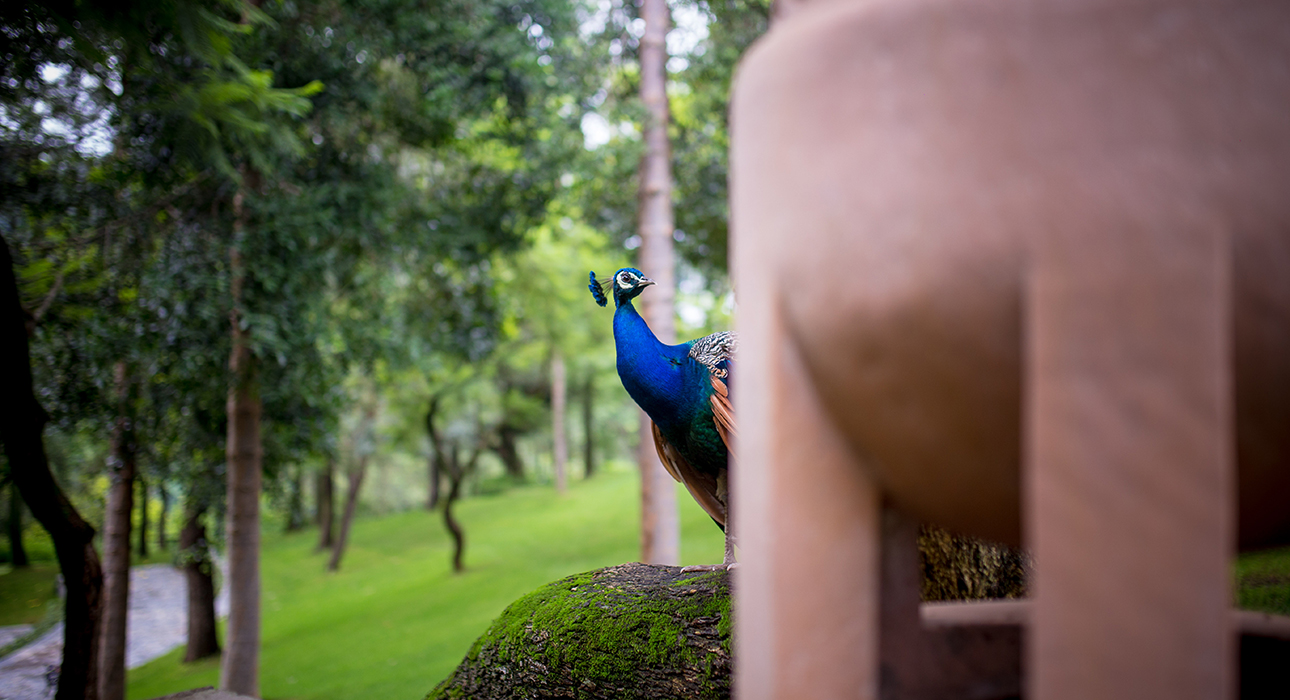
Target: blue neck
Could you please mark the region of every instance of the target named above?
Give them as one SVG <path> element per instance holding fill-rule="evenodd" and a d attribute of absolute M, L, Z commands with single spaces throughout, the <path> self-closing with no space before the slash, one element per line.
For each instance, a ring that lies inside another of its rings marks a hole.
<path fill-rule="evenodd" d="M 617 369 L 624 386 L 633 399 L 663 429 L 679 418 L 685 397 L 682 367 L 688 354 L 688 346 L 670 346 L 660 342 L 629 300 L 617 306 L 613 326 L 617 357 Z"/>

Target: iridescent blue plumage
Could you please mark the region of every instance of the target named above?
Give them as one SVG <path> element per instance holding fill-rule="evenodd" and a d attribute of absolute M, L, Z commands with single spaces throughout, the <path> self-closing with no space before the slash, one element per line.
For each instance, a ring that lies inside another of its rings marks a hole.
<path fill-rule="evenodd" d="M 687 486 L 693 496 L 724 530 L 727 522 L 726 477 L 729 459 L 729 441 L 733 428 L 729 396 L 729 385 L 734 347 L 734 334 L 720 333 L 676 345 L 661 343 L 631 303 L 652 282 L 635 268 L 624 268 L 602 284 L 592 273 L 590 289 L 599 303 L 604 296 L 603 285 L 611 286 L 616 309 L 613 324 L 619 376 L 627 392 L 654 422 L 656 447 L 665 466 L 672 475 Z M 728 537 L 726 565 L 733 562 L 733 549 Z"/>

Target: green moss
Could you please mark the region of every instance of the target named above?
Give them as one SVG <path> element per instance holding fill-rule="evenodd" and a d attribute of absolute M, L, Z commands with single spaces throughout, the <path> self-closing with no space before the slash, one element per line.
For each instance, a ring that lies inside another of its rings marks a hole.
<path fill-rule="evenodd" d="M 712 682 L 713 690 L 704 696 L 721 696 L 728 693 L 728 663 L 723 674 L 715 674 L 710 641 L 687 639 L 687 622 L 714 630 L 725 659 L 730 657 L 730 601 L 728 579 L 724 571 L 690 576 L 658 586 L 639 587 L 610 574 L 611 569 L 575 575 L 553 582 L 515 601 L 473 645 L 462 667 L 481 662 L 495 666 L 567 674 L 576 686 L 586 683 L 602 686 L 630 686 L 641 669 L 686 667 Z M 462 690 L 450 681 L 431 693 L 430 698 L 460 697 Z"/>

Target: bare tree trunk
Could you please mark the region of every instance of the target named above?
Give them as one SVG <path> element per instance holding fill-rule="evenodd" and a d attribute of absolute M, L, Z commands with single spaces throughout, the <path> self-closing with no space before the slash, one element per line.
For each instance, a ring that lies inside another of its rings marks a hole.
<path fill-rule="evenodd" d="M 0 235 L 0 386 L 6 387 L 6 397 L 0 404 L 0 434 L 12 479 L 28 508 L 49 534 L 54 544 L 66 588 L 63 656 L 55 700 L 98 700 L 97 666 L 102 592 L 102 571 L 100 561 L 93 545 L 94 529 L 83 519 L 58 485 L 50 471 L 42 437 L 43 428 L 48 418 L 35 397 L 31 372 L 27 322 L 29 317 L 21 306 L 10 252 L 4 238 Z"/>
<path fill-rule="evenodd" d="M 566 492 L 566 468 L 568 460 L 568 444 L 565 426 L 565 417 L 567 397 L 566 370 L 562 355 L 558 349 L 554 353 L 551 361 L 553 456 L 553 468 L 556 491 L 562 494 Z"/>
<path fill-rule="evenodd" d="M 138 555 L 141 559 L 145 559 L 148 555 L 148 545 L 147 541 L 148 525 L 148 486 L 142 473 L 136 473 L 136 480 L 138 484 L 139 494 L 139 501 L 140 523 L 138 541 Z"/>
<path fill-rule="evenodd" d="M 459 497 L 462 478 L 459 470 L 454 468 L 450 470 L 449 479 L 450 483 L 448 496 L 443 503 L 443 519 L 445 526 L 453 540 L 453 556 L 452 561 L 453 571 L 460 573 L 464 568 L 463 560 L 464 556 L 465 539 L 463 530 L 453 515 L 453 505 Z M 454 445 L 452 461 L 456 461 L 456 449 Z"/>
<path fill-rule="evenodd" d="M 187 586 L 187 645 L 183 662 L 188 663 L 221 653 L 216 632 L 215 592 L 213 578 L 213 563 L 205 528 L 201 521 L 206 508 L 190 505 L 186 510 L 183 527 L 179 537 L 179 549 Z"/>
<path fill-rule="evenodd" d="M 297 464 L 293 468 L 289 483 L 290 494 L 288 500 L 288 512 L 284 529 L 287 532 L 294 532 L 304 528 L 305 522 L 303 495 L 304 488 L 303 483 L 303 468 Z"/>
<path fill-rule="evenodd" d="M 435 510 L 440 500 L 440 491 L 443 471 L 442 467 L 443 459 L 443 453 L 439 441 L 435 421 L 441 396 L 437 394 L 431 397 L 425 418 L 425 422 L 431 450 L 428 459 L 428 489 L 427 510 Z"/>
<path fill-rule="evenodd" d="M 461 488 L 465 478 L 474 468 L 482 450 L 478 448 L 474 449 L 465 466 L 460 463 L 458 447 L 454 441 L 448 450 L 447 465 L 450 484 L 448 496 L 443 502 L 443 517 L 445 526 L 453 540 L 454 545 L 452 562 L 454 572 L 459 573 L 464 570 L 464 556 L 465 540 L 464 531 L 453 515 L 453 506 L 460 496 Z"/>
<path fill-rule="evenodd" d="M 364 478 L 368 459 L 368 455 L 363 455 L 359 460 L 357 468 L 349 473 L 349 482 L 345 507 L 342 518 L 339 533 L 334 544 L 330 560 L 327 566 L 328 571 L 338 571 L 344 552 L 356 509 L 362 482 Z"/>
<path fill-rule="evenodd" d="M 524 472 L 523 463 L 520 457 L 517 446 L 518 430 L 504 422 L 496 428 L 497 440 L 493 447 L 494 451 L 502 462 L 507 475 L 518 481 L 524 480 Z"/>
<path fill-rule="evenodd" d="M 584 478 L 590 478 L 595 473 L 594 447 L 595 443 L 593 406 L 595 386 L 595 370 L 589 370 L 583 389 L 583 412 L 582 416 L 584 432 Z"/>
<path fill-rule="evenodd" d="M 319 474 L 317 485 L 318 499 L 319 539 L 316 551 L 330 550 L 333 545 L 334 499 L 334 474 L 335 468 L 334 459 L 329 457 L 325 467 Z"/>
<path fill-rule="evenodd" d="M 103 543 L 104 557 L 104 599 L 98 680 L 100 700 L 123 700 L 125 695 L 125 660 L 129 591 L 132 503 L 136 472 L 134 435 L 130 413 L 130 378 L 125 361 L 117 361 L 114 371 L 118 404 L 116 425 L 113 432 L 109 475 L 110 481 L 105 512 Z"/>
<path fill-rule="evenodd" d="M 230 250 L 230 274 L 233 309 L 230 315 L 233 346 L 230 358 L 231 384 L 227 402 L 228 432 L 226 443 L 227 477 L 227 530 L 229 610 L 226 634 L 226 649 L 221 663 L 220 689 L 259 698 L 258 660 L 260 641 L 259 501 L 262 477 L 260 428 L 261 404 L 250 345 L 249 329 L 242 327 L 243 286 L 247 280 L 240 248 L 245 236 L 244 183 L 234 195 L 234 243 Z"/>
<path fill-rule="evenodd" d="M 8 520 L 8 532 L 11 555 L 11 563 L 13 567 L 20 568 L 29 566 L 29 560 L 24 548 L 22 536 L 22 501 L 16 483 L 11 483 L 10 492 Z"/>
<path fill-rule="evenodd" d="M 426 505 L 427 510 L 433 511 L 437 508 L 440 498 L 441 480 L 439 465 L 434 455 L 432 454 L 427 456 L 427 465 L 428 493 Z"/>
<path fill-rule="evenodd" d="M 166 528 L 166 523 L 169 513 L 169 495 L 166 488 L 166 483 L 164 479 L 159 483 L 158 489 L 158 493 L 161 504 L 161 511 L 157 529 L 157 546 L 159 551 L 165 551 L 168 546 Z"/>
<path fill-rule="evenodd" d="M 639 266 L 657 285 L 641 297 L 643 315 L 659 340 L 665 343 L 674 343 L 673 301 L 675 289 L 672 237 L 673 233 L 672 184 L 668 135 L 669 110 L 666 92 L 666 36 L 670 22 L 667 0 L 643 0 L 641 15 L 645 21 L 645 30 L 640 45 L 641 97 L 648 114 L 644 131 L 645 151 L 641 166 L 639 235 L 641 239 Z M 679 563 L 679 528 L 674 484 L 659 462 L 653 443 L 649 419 L 642 410 L 638 459 L 642 480 L 642 562 L 673 565 Z"/>

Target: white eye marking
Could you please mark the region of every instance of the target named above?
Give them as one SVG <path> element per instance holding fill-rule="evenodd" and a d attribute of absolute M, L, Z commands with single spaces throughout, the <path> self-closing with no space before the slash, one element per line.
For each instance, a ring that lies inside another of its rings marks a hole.
<path fill-rule="evenodd" d="M 624 289 L 629 289 L 632 287 L 632 283 L 629 281 L 631 276 L 627 273 L 623 273 L 618 276 L 617 282 L 619 286 Z"/>

